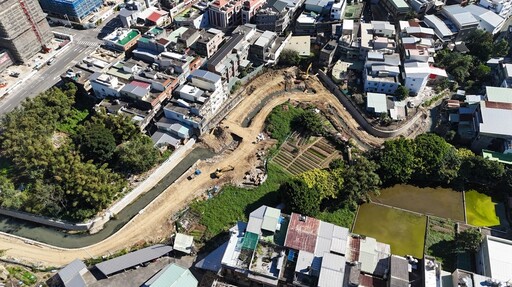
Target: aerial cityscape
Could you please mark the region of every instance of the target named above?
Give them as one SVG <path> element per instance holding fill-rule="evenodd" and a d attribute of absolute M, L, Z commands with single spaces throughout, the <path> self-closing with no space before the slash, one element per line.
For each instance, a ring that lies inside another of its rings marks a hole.
<path fill-rule="evenodd" d="M 12 0 L 0 0 L 0 287 L 29 286 L 44 287 L 199 287 L 273 286 L 324 287 L 512 287 L 512 49 L 512 0 Z"/>

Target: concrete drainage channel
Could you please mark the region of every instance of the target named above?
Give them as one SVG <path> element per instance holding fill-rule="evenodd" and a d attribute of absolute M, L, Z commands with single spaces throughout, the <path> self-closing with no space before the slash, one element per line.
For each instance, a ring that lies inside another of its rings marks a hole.
<path fill-rule="evenodd" d="M 170 172 L 155 186 L 151 190 L 139 197 L 136 201 L 125 208 L 113 219 L 106 223 L 101 231 L 95 234 L 68 234 L 52 228 L 37 224 L 4 216 L 0 216 L 0 231 L 59 247 L 66 248 L 78 248 L 91 245 L 101 241 L 113 234 L 122 227 L 141 210 L 145 207 L 191 167 L 198 160 L 203 160 L 211 157 L 215 154 L 206 148 L 196 148 L 191 152 Z"/>

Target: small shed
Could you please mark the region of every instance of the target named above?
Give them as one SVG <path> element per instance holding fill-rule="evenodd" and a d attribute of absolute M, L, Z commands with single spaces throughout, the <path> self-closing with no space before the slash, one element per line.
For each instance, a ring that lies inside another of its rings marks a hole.
<path fill-rule="evenodd" d="M 367 95 L 367 109 L 368 111 L 376 114 L 387 113 L 388 111 L 387 98 L 386 94 L 378 93 L 374 93 L 368 92 Z"/>
<path fill-rule="evenodd" d="M 176 250 L 184 253 L 189 254 L 192 252 L 193 248 L 193 236 L 187 235 L 181 233 L 177 233 L 174 242 L 174 247 L 173 245 L 174 250 Z"/>

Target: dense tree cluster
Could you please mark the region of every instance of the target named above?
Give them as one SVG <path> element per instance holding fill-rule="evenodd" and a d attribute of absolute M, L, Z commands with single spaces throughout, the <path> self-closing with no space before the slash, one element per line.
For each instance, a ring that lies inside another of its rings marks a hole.
<path fill-rule="evenodd" d="M 464 84 L 470 87 L 477 87 L 490 80 L 490 75 L 491 69 L 485 63 L 492 57 L 502 57 L 508 55 L 509 49 L 509 45 L 507 41 L 503 39 L 494 42 L 493 38 L 491 34 L 479 29 L 475 29 L 468 37 L 465 44 L 470 51 L 466 54 L 447 50 L 447 49 L 439 51 L 436 55 L 436 64 L 446 69 L 449 74 L 453 76 L 456 81 L 460 84 Z"/>
<path fill-rule="evenodd" d="M 63 89 L 53 88 L 33 99 L 26 100 L 20 107 L 5 115 L 0 122 L 0 141 L 2 162 L 7 162 L 9 167 L 0 177 L 0 203 L 2 207 L 16 209 L 48 216 L 76 220 L 81 220 L 92 217 L 100 210 L 105 208 L 126 185 L 124 178 L 128 173 L 136 173 L 145 171 L 155 164 L 159 156 L 148 137 L 140 134 L 137 127 L 124 117 L 108 115 L 100 111 L 87 119 L 88 111 L 78 111 L 74 106 L 76 89 L 72 84 Z"/>
<path fill-rule="evenodd" d="M 348 208 L 354 210 L 361 202 L 367 202 L 372 195 L 378 195 L 381 182 L 379 177 L 376 173 L 377 165 L 372 161 L 363 156 L 357 155 L 350 165 L 345 166 L 342 160 L 335 161 L 328 169 L 314 169 L 298 175 L 282 186 L 281 189 L 284 199 L 291 211 L 311 216 L 315 216 L 324 208 Z"/>
<path fill-rule="evenodd" d="M 413 181 L 434 182 L 445 184 L 476 184 L 489 191 L 503 184 L 509 186 L 508 177 L 511 172 L 505 169 L 504 165 L 498 162 L 485 159 L 464 148 L 457 149 L 449 144 L 442 138 L 434 134 L 421 134 L 414 140 L 402 138 L 387 141 L 382 149 L 377 152 L 375 158 L 380 167 L 379 173 L 384 181 L 390 184 L 395 183 L 405 183 Z"/>

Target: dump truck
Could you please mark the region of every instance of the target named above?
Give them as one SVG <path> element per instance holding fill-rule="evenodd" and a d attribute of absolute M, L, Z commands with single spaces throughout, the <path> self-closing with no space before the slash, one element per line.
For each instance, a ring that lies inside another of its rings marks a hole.
<path fill-rule="evenodd" d="M 234 167 L 230 165 L 229 166 L 222 168 L 217 168 L 217 170 L 213 173 L 213 177 L 215 178 L 219 178 L 222 177 L 223 173 L 226 172 L 234 170 Z"/>

